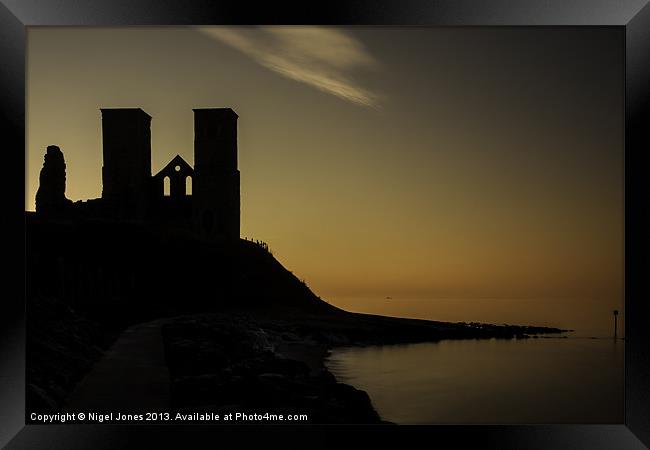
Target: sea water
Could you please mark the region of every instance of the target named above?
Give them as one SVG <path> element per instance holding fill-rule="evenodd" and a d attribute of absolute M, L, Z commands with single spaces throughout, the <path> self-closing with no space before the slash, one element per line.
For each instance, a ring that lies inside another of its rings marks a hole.
<path fill-rule="evenodd" d="M 608 339 L 546 337 L 515 340 L 445 340 L 435 343 L 364 347 L 335 348 L 325 363 L 338 380 L 366 391 L 382 419 L 400 424 L 581 423 L 622 423 L 624 407 L 624 340 Z"/>

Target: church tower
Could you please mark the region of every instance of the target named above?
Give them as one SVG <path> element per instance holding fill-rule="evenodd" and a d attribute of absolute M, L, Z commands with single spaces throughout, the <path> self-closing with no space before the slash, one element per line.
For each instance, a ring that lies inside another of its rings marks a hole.
<path fill-rule="evenodd" d="M 193 213 L 195 225 L 202 236 L 209 238 L 240 239 L 240 176 L 237 167 L 237 115 L 231 108 L 210 108 L 208 109 L 194 109 L 194 148 Z"/>
<path fill-rule="evenodd" d="M 102 121 L 103 164 L 102 171 L 103 185 L 102 198 L 115 209 L 116 217 L 143 219 L 147 213 L 151 174 L 151 135 L 150 131 L 151 117 L 140 108 L 115 108 L 107 109 L 101 109 Z"/>

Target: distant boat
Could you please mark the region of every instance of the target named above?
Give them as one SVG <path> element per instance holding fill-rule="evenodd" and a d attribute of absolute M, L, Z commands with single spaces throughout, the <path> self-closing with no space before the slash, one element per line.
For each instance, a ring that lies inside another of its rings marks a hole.
<path fill-rule="evenodd" d="M 385 299 L 390 300 L 392 300 L 392 297 L 388 296 L 386 297 L 385 298 Z"/>

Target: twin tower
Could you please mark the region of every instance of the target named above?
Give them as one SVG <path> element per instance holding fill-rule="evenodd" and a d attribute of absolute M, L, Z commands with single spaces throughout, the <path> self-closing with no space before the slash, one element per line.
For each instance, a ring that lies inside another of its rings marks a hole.
<path fill-rule="evenodd" d="M 139 108 L 101 109 L 102 121 L 103 159 L 102 175 L 103 181 L 102 202 L 108 204 L 118 218 L 145 220 L 189 228 L 206 238 L 238 239 L 240 235 L 240 180 L 237 165 L 237 114 L 229 108 L 194 109 L 194 169 L 178 155 L 154 177 L 151 171 L 151 116 Z"/>

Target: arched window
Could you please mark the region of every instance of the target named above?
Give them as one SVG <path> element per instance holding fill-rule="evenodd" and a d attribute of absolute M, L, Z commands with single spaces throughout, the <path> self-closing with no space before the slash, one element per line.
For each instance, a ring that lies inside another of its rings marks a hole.
<path fill-rule="evenodd" d="M 164 188 L 164 196 L 170 196 L 171 188 L 171 182 L 169 177 L 164 177 L 164 182 L 163 180 Z"/>
<path fill-rule="evenodd" d="M 188 195 L 192 195 L 192 178 L 191 176 L 187 176 L 185 180 L 186 184 L 185 194 Z"/>

